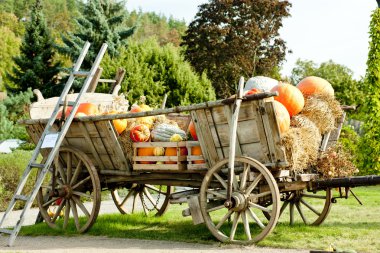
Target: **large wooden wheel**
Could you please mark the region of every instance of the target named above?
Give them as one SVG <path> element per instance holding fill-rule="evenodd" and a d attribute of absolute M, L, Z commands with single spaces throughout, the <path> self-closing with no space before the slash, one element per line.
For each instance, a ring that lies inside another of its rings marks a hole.
<path fill-rule="evenodd" d="M 296 222 L 302 222 L 307 225 L 320 225 L 325 220 L 329 213 L 331 208 L 332 203 L 331 200 L 332 196 L 331 189 L 327 188 L 325 191 L 321 191 L 316 193 L 308 192 L 304 190 L 299 190 L 288 193 L 286 198 L 280 210 L 280 216 L 288 207 L 289 211 L 289 215 L 290 225 L 292 225 Z"/>
<path fill-rule="evenodd" d="M 141 184 L 133 183 L 124 188 L 111 190 L 111 194 L 112 198 L 116 206 L 122 214 L 132 214 L 139 211 L 143 210 L 146 215 L 150 214 L 154 214 L 156 216 L 160 216 L 164 214 L 168 208 L 169 204 L 169 198 L 174 188 L 170 186 L 157 185 Z"/>
<path fill-rule="evenodd" d="M 65 230 L 69 223 L 74 223 L 77 231 L 82 233 L 88 230 L 94 223 L 98 215 L 100 207 L 101 199 L 100 191 L 101 191 L 99 178 L 96 170 L 93 164 L 86 154 L 76 148 L 61 147 L 58 154 L 55 159 L 54 163 L 54 167 L 50 168 L 50 173 L 46 178 L 47 183 L 42 185 L 37 196 L 38 205 L 42 216 L 46 223 L 52 228 Z"/>
<path fill-rule="evenodd" d="M 228 158 L 219 162 L 208 171 L 203 180 L 200 192 L 200 206 L 203 218 L 208 228 L 217 239 L 223 242 L 229 241 L 235 243 L 252 243 L 260 241 L 268 235 L 276 226 L 280 210 L 280 196 L 276 181 L 269 170 L 263 165 L 254 159 L 246 157 L 236 157 L 234 170 L 232 198 L 232 205 L 226 202 L 227 198 L 228 172 Z M 262 212 L 268 213 L 270 217 L 268 221 Z M 268 202 L 273 203 L 270 208 L 266 207 Z"/>

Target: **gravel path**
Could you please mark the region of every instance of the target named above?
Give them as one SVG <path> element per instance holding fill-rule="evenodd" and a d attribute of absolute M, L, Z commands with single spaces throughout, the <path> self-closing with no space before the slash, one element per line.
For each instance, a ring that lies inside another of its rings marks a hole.
<path fill-rule="evenodd" d="M 84 252 L 89 253 L 105 253 L 128 252 L 147 252 L 151 253 L 166 252 L 175 252 L 186 253 L 205 252 L 236 253 L 240 252 L 261 253 L 309 253 L 309 251 L 303 250 L 292 250 L 265 248 L 261 248 L 253 246 L 247 246 L 225 245 L 218 243 L 212 245 L 178 242 L 163 241 L 143 240 L 119 238 L 109 238 L 101 236 L 90 236 L 84 235 L 73 237 L 47 236 L 30 237 L 26 236 L 18 236 L 12 248 L 6 247 L 8 236 L 0 236 L 0 252 L 27 252 L 34 253 L 38 252 L 47 253 L 80 253 Z M 112 201 L 102 201 L 100 213 L 118 213 L 118 210 Z M 23 225 L 29 225 L 34 224 L 36 217 L 38 213 L 38 209 L 30 209 Z M 20 211 L 16 211 L 11 214 L 10 220 L 16 222 Z M 0 213 L 0 220 L 4 214 Z M 9 223 L 4 226 L 14 225 Z"/>

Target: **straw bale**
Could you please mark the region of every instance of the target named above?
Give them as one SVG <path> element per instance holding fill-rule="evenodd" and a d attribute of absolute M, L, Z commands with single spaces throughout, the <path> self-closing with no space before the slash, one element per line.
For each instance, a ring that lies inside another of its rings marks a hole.
<path fill-rule="evenodd" d="M 133 142 L 130 137 L 130 130 L 125 130 L 127 131 L 123 131 L 119 136 L 119 139 L 122 147 L 126 156 L 127 160 L 131 163 L 132 162 L 133 152 Z"/>
<path fill-rule="evenodd" d="M 302 115 L 298 115 L 293 117 L 291 121 L 291 127 L 288 132 L 286 132 L 282 138 L 282 143 L 285 147 L 287 159 L 290 164 L 290 169 L 295 172 L 302 172 L 311 166 L 317 164 L 319 146 L 322 138 L 316 125 L 310 120 L 306 117 Z"/>
<path fill-rule="evenodd" d="M 304 107 L 300 114 L 310 119 L 318 128 L 321 134 L 324 134 L 335 129 L 335 118 L 332 110 L 329 105 L 329 103 L 319 97 L 315 96 L 311 96 L 306 98 Z"/>

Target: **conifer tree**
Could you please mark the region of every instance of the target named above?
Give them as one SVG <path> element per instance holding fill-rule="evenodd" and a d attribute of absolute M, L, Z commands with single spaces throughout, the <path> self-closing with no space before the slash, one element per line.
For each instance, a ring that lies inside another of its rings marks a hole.
<path fill-rule="evenodd" d="M 126 39 L 133 34 L 135 27 L 123 29 L 122 25 L 127 17 L 127 12 L 124 7 L 125 3 L 124 1 L 109 0 L 88 0 L 84 7 L 83 16 L 76 19 L 77 29 L 75 33 L 70 33 L 66 36 L 62 36 L 62 38 L 64 45 L 58 47 L 59 52 L 69 56 L 72 60 L 76 60 L 85 42 L 89 41 L 91 46 L 85 59 L 81 68 L 88 69 L 91 67 L 92 63 L 101 47 L 103 43 L 108 43 L 107 53 L 112 57 L 117 56 L 119 47 L 126 44 Z"/>
<path fill-rule="evenodd" d="M 61 64 L 60 62 L 54 62 L 54 43 L 44 17 L 41 0 L 36 0 L 36 1 L 32 8 L 30 20 L 26 25 L 26 29 L 20 49 L 20 55 L 13 58 L 16 66 L 13 69 L 12 73 L 8 73 L 7 77 L 13 84 L 6 84 L 7 90 L 13 92 L 25 91 L 29 88 L 34 89 L 38 88 L 46 96 L 50 96 L 55 89 L 54 88 L 57 83 L 58 75 Z"/>

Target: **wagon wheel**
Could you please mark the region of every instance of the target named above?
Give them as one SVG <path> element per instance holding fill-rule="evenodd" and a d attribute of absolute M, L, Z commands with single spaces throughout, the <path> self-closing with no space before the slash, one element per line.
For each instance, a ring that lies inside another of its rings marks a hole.
<path fill-rule="evenodd" d="M 52 228 L 65 230 L 69 223 L 74 223 L 77 231 L 82 233 L 88 230 L 94 223 L 98 215 L 101 201 L 100 190 L 100 181 L 96 170 L 93 164 L 86 154 L 76 148 L 61 147 L 58 154 L 55 158 L 54 163 L 55 171 L 51 167 L 47 177 L 48 183 L 42 185 L 37 196 L 38 205 L 42 216 L 47 224 Z"/>
<path fill-rule="evenodd" d="M 314 225 L 316 226 L 322 224 L 328 215 L 330 211 L 332 203 L 331 200 L 332 196 L 331 189 L 327 188 L 324 193 L 320 192 L 317 193 L 307 192 L 303 190 L 292 191 L 287 193 L 280 210 L 280 217 L 286 209 L 289 209 L 289 215 L 290 225 L 294 225 L 295 221 L 300 221 L 307 225 Z M 266 215 L 268 219 L 271 216 Z"/>
<path fill-rule="evenodd" d="M 260 241 L 268 235 L 274 228 L 278 220 L 280 209 L 280 196 L 276 181 L 268 169 L 263 165 L 252 158 L 244 157 L 236 157 L 234 170 L 235 174 L 233 178 L 232 208 L 226 208 L 228 177 L 228 158 L 216 163 L 213 168 L 208 171 L 203 180 L 200 192 L 200 206 L 203 218 L 208 228 L 217 239 L 223 242 L 230 241 L 236 243 L 252 243 Z M 270 220 L 266 219 L 262 212 L 263 211 L 270 214 Z M 264 207 L 269 200 L 272 204 L 271 208 Z"/>
<path fill-rule="evenodd" d="M 170 195 L 173 191 L 173 187 L 170 186 L 158 185 L 141 184 L 133 183 L 127 187 L 120 189 L 115 189 L 111 191 L 111 195 L 115 204 L 119 211 L 123 214 L 132 214 L 142 209 L 147 216 L 150 212 L 156 216 L 162 216 L 166 211 L 169 205 L 169 199 Z"/>

